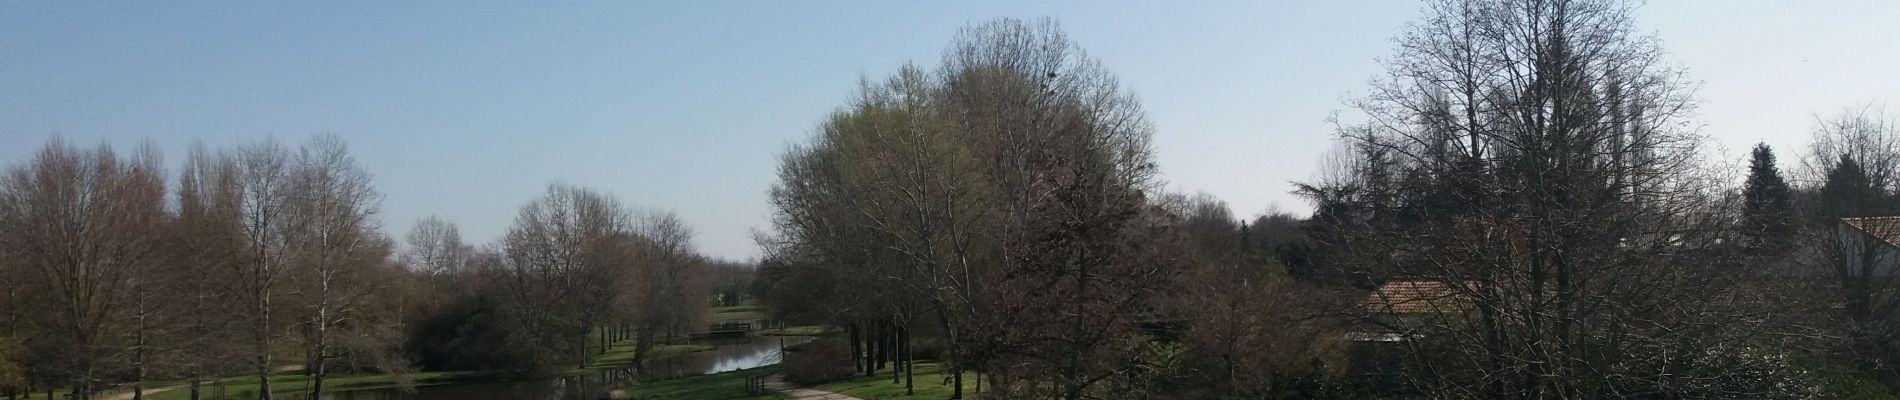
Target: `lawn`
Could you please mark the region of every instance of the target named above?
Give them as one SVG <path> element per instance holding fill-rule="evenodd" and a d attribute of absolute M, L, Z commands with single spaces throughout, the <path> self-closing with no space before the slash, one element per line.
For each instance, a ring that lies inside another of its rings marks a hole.
<path fill-rule="evenodd" d="M 763 311 L 756 306 L 746 305 L 741 306 L 719 307 L 714 307 L 709 314 L 709 319 L 712 323 L 735 322 L 756 322 L 766 319 Z"/>
<path fill-rule="evenodd" d="M 477 382 L 491 382 L 509 379 L 478 371 L 451 371 L 447 372 L 419 372 L 403 374 L 363 373 L 332 373 L 325 377 L 325 389 L 360 389 L 405 386 L 425 386 Z M 598 369 L 620 367 L 632 361 L 635 347 L 632 338 L 611 343 L 605 353 L 599 352 L 598 341 L 588 341 L 592 358 L 584 368 L 573 368 L 557 372 L 552 375 L 575 375 Z M 152 381 L 145 384 L 148 392 L 145 398 L 151 400 L 189 400 L 189 388 L 179 381 Z M 284 393 L 305 390 L 311 383 L 311 378 L 298 370 L 275 372 L 270 378 L 273 392 Z M 258 390 L 257 377 L 248 375 L 218 378 L 223 385 L 223 394 L 228 397 L 239 398 L 248 393 L 253 394 Z M 717 307 L 713 311 L 715 322 L 723 318 L 732 321 L 753 321 L 765 318 L 756 306 Z M 714 350 L 714 346 L 698 344 L 666 344 L 658 347 L 650 357 Z M 103 391 L 100 396 L 130 392 L 130 384 Z M 216 385 L 208 381 L 201 386 L 207 397 L 214 392 Z M 55 391 L 55 398 L 64 398 L 69 391 L 62 389 Z M 160 392 L 150 393 L 153 389 L 171 388 Z M 739 379 L 739 389 L 743 391 L 743 379 Z M 599 337 L 597 332 L 588 338 Z"/>
<path fill-rule="evenodd" d="M 420 372 L 408 374 L 357 374 L 333 373 L 325 378 L 325 386 L 330 389 L 391 387 L 405 385 L 426 386 L 490 380 L 492 375 L 476 372 Z M 290 371 L 271 375 L 272 390 L 277 393 L 296 392 L 306 389 L 311 382 L 311 378 L 297 371 Z M 222 379 L 224 386 L 223 393 L 229 398 L 244 398 L 246 394 L 254 394 L 258 389 L 257 379 L 253 377 L 234 377 Z M 176 385 L 173 389 L 144 396 L 151 400 L 184 400 L 190 397 L 189 389 L 181 383 L 147 384 L 148 390 Z M 209 398 L 217 386 L 207 382 L 201 387 Z"/>
<path fill-rule="evenodd" d="M 325 380 L 326 389 L 360 389 L 402 386 L 425 386 L 473 382 L 487 382 L 507 379 L 483 372 L 456 371 L 452 372 L 420 372 L 404 374 L 346 373 L 330 373 Z M 594 369 L 618 367 L 630 362 L 634 354 L 633 340 L 629 339 L 611 343 L 606 353 L 595 353 L 586 368 L 574 368 L 559 372 L 554 375 L 568 375 L 581 374 Z M 300 371 L 291 370 L 276 373 L 271 376 L 272 390 L 279 393 L 304 391 L 312 381 Z M 255 376 L 233 376 L 220 379 L 226 397 L 239 398 L 246 393 L 254 393 L 259 389 Z M 144 398 L 152 400 L 189 400 L 189 389 L 181 382 L 147 382 L 148 390 L 170 387 L 174 388 L 148 395 Z M 680 345 L 661 345 L 653 356 L 713 350 L 713 346 L 692 344 Z M 202 386 L 207 396 L 217 387 L 208 381 Z M 130 392 L 129 386 L 105 393 Z M 598 351 L 597 342 L 590 342 L 590 351 Z M 65 392 L 60 390 L 56 396 L 63 396 Z"/>
<path fill-rule="evenodd" d="M 757 335 L 768 336 L 823 336 L 834 333 L 840 332 L 841 328 L 830 326 L 815 326 L 797 326 L 782 328 L 761 329 L 755 332 Z"/>
<path fill-rule="evenodd" d="M 890 370 L 880 371 L 879 375 L 868 377 L 861 376 L 850 379 L 818 385 L 815 389 L 841 393 L 868 400 L 917 399 L 941 400 L 949 398 L 952 392 L 952 387 L 944 381 L 946 376 L 936 363 L 917 362 L 915 366 L 914 385 L 915 395 L 905 395 L 905 385 L 901 378 L 896 384 L 891 383 Z M 974 375 L 965 373 L 965 398 L 974 398 Z"/>
<path fill-rule="evenodd" d="M 778 366 L 768 366 L 758 368 L 707 375 L 693 376 L 645 383 L 625 389 L 630 399 L 641 400 L 708 400 L 731 399 L 788 399 L 785 396 L 769 392 L 757 395 L 748 393 L 746 389 L 746 378 L 753 376 L 760 376 L 777 371 Z"/>

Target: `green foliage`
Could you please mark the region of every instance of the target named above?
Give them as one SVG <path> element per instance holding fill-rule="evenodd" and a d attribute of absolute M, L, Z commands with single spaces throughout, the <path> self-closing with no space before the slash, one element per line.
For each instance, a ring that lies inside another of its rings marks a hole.
<path fill-rule="evenodd" d="M 1833 367 L 1824 367 L 1815 369 L 1816 380 L 1819 384 L 1818 393 L 1818 398 L 1845 400 L 1891 400 L 1895 398 L 1882 383 L 1872 376 L 1864 372 L 1849 368 Z"/>
<path fill-rule="evenodd" d="M 490 296 L 471 296 L 446 305 L 442 310 L 416 326 L 405 347 L 411 360 L 424 370 L 493 370 L 525 375 L 557 368 L 561 356 L 573 353 L 574 342 L 568 337 L 537 337 L 536 330 L 526 329 L 518 310 Z"/>
<path fill-rule="evenodd" d="M 1688 398 L 1812 399 L 1829 397 L 1819 395 L 1820 382 L 1812 369 L 1801 366 L 1789 352 L 1775 348 L 1739 345 L 1731 346 L 1710 346 L 1690 341 L 1666 346 L 1641 346 L 1631 349 L 1632 353 L 1659 354 L 1663 357 L 1644 357 L 1617 365 L 1619 370 L 1607 378 L 1616 391 L 1627 393 L 1655 393 L 1662 398 Z"/>
<path fill-rule="evenodd" d="M 1886 197 L 1883 183 L 1870 177 L 1859 161 L 1843 153 L 1838 161 L 1828 171 L 1820 193 L 1821 208 L 1819 216 L 1826 226 L 1831 226 L 1833 218 L 1877 216 L 1886 212 Z"/>
<path fill-rule="evenodd" d="M 855 373 L 852 357 L 847 346 L 840 340 L 819 340 L 794 346 L 784 355 L 783 368 L 787 379 L 793 382 L 810 384 L 831 382 L 852 377 Z"/>
<path fill-rule="evenodd" d="M 1752 151 L 1748 177 L 1744 190 L 1742 232 L 1749 246 L 1764 249 L 1785 249 L 1792 245 L 1794 224 L 1793 193 L 1777 167 L 1774 154 L 1766 144 L 1758 144 Z"/>

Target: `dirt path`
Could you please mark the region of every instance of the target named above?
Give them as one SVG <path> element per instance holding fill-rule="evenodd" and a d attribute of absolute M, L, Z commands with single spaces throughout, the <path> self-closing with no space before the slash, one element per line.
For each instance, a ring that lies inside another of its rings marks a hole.
<path fill-rule="evenodd" d="M 117 393 L 105 396 L 97 397 L 100 400 L 129 400 L 134 398 L 134 393 L 128 390 L 128 391 L 121 393 Z M 142 391 L 145 395 L 149 396 L 153 394 L 170 390 L 177 388 L 178 387 L 173 386 L 171 387 L 149 388 Z"/>
<path fill-rule="evenodd" d="M 802 400 L 862 400 L 855 397 L 838 393 L 814 389 L 802 388 L 785 380 L 783 374 L 774 373 L 765 377 L 763 384 L 765 388 Z"/>

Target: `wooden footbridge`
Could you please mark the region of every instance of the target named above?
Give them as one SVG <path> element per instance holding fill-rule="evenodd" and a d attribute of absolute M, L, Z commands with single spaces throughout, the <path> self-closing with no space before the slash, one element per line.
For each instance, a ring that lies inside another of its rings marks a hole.
<path fill-rule="evenodd" d="M 704 333 L 693 335 L 696 337 L 707 337 L 711 338 L 722 337 L 733 337 L 744 336 L 754 331 L 755 329 L 753 324 L 748 322 L 724 322 L 710 325 L 708 330 Z"/>

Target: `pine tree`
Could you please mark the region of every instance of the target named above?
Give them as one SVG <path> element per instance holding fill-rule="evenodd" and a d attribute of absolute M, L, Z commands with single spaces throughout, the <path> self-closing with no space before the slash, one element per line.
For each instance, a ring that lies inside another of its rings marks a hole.
<path fill-rule="evenodd" d="M 1792 203 L 1792 192 L 1777 168 L 1772 150 L 1764 143 L 1753 147 L 1748 177 L 1744 191 L 1742 233 L 1745 245 L 1757 250 L 1786 249 L 1792 242 L 1794 213 Z"/>
<path fill-rule="evenodd" d="M 1818 216 L 1824 219 L 1820 222 L 1833 226 L 1833 219 L 1875 216 L 1881 215 L 1885 210 L 1884 203 L 1884 188 L 1869 176 L 1861 164 L 1848 155 L 1843 154 L 1836 165 L 1829 170 L 1820 192 L 1821 208 Z"/>

